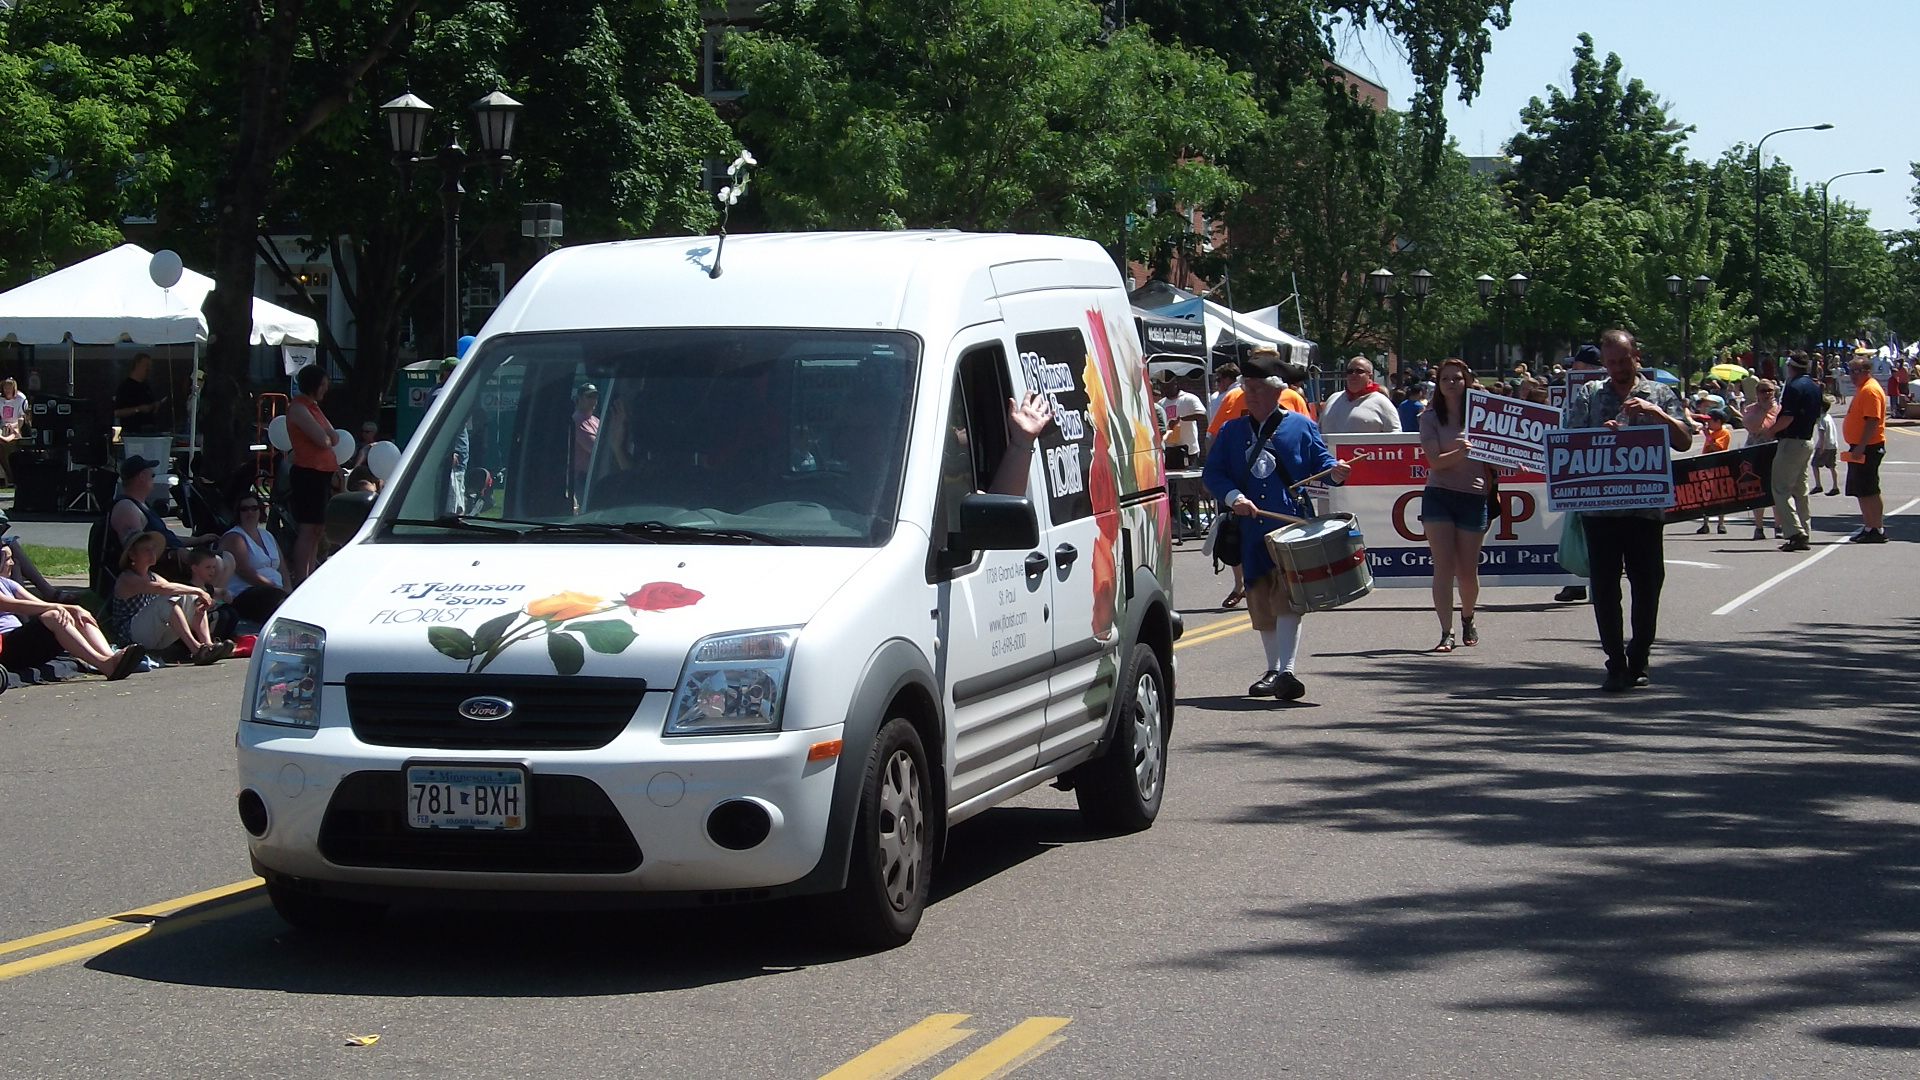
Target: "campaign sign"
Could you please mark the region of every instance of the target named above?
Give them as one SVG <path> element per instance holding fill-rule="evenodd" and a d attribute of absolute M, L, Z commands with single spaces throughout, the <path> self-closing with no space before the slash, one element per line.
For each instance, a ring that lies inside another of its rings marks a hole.
<path fill-rule="evenodd" d="M 1666 511 L 1665 521 L 1670 522 L 1709 517 L 1771 505 L 1771 470 L 1778 444 L 1768 443 L 1689 458 L 1677 458 L 1672 461 L 1676 503 Z"/>
<path fill-rule="evenodd" d="M 1370 570 L 1378 587 L 1430 588 L 1432 580 L 1431 551 L 1420 515 L 1428 467 L 1416 433 L 1331 435 L 1325 438 L 1335 456 L 1353 466 L 1345 485 L 1312 487 L 1317 506 L 1325 513 L 1353 512 L 1365 537 Z M 1562 515 L 1546 508 L 1544 476 L 1536 472 L 1502 469 L 1499 494 L 1500 512 L 1485 537 L 1479 568 L 1482 585 L 1557 586 L 1583 581 L 1565 572 L 1556 561 Z"/>
<path fill-rule="evenodd" d="M 1548 404 L 1554 408 L 1564 410 L 1569 395 L 1567 387 L 1564 383 L 1554 383 L 1547 386 Z"/>
<path fill-rule="evenodd" d="M 1562 411 L 1551 406 L 1472 389 L 1467 392 L 1465 403 L 1466 420 L 1464 430 L 1469 443 L 1468 458 L 1497 466 L 1541 472 L 1546 466 L 1545 437 L 1547 431 L 1559 429 Z"/>
<path fill-rule="evenodd" d="M 1674 504 L 1672 461 L 1669 448 L 1669 430 L 1665 425 L 1582 429 L 1548 432 L 1546 438 L 1548 464 L 1546 475 L 1548 505 L 1554 511 L 1595 511 L 1644 508 L 1666 509 Z"/>
<path fill-rule="evenodd" d="M 1607 380 L 1611 374 L 1604 369 L 1577 369 L 1565 371 L 1565 386 L 1569 401 L 1578 391 L 1579 387 L 1588 382 Z"/>

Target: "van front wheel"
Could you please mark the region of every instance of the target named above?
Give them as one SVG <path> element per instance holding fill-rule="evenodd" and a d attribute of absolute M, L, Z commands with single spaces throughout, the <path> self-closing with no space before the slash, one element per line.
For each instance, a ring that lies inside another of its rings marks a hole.
<path fill-rule="evenodd" d="M 867 762 L 857 819 L 847 885 L 837 906 L 841 922 L 849 937 L 861 944 L 882 949 L 897 947 L 912 939 L 928 898 L 932 864 L 927 813 L 930 802 L 926 753 L 919 735 L 910 722 L 896 717 L 882 726 Z"/>
<path fill-rule="evenodd" d="M 1149 645 L 1136 644 L 1122 675 L 1116 730 L 1106 753 L 1075 770 L 1074 788 L 1081 813 L 1095 826 L 1125 833 L 1150 828 L 1157 816 L 1164 792 L 1172 703 L 1167 692 L 1159 658 Z"/>

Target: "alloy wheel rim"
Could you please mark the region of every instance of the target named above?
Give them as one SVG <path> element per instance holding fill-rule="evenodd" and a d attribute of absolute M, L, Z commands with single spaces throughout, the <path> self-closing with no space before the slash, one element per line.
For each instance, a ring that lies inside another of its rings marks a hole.
<path fill-rule="evenodd" d="M 1161 783 L 1162 701 L 1158 681 L 1148 674 L 1142 674 L 1136 685 L 1134 697 L 1133 724 L 1134 769 L 1138 793 L 1143 802 L 1151 802 L 1157 794 Z"/>
<path fill-rule="evenodd" d="M 894 911 L 905 911 L 910 907 L 919 887 L 924 847 L 924 819 L 920 778 L 913 758 L 903 749 L 895 751 L 884 767 L 879 798 L 878 848 L 882 886 Z"/>

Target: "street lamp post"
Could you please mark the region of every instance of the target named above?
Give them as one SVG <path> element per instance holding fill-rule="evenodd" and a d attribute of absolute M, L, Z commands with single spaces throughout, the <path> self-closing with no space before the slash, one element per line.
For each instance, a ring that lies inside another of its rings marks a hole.
<path fill-rule="evenodd" d="M 412 168 L 433 162 L 442 170 L 441 198 L 443 214 L 443 356 L 454 356 L 459 335 L 459 211 L 464 190 L 460 177 L 469 167 L 486 166 L 503 175 L 513 161 L 510 151 L 521 104 L 497 89 L 472 105 L 480 150 L 473 155 L 459 145 L 457 128 L 450 133 L 448 145 L 432 155 L 423 153 L 427 124 L 434 108 L 409 92 L 380 107 L 387 119 L 395 164 L 401 170 L 403 190 L 410 182 Z"/>
<path fill-rule="evenodd" d="M 1368 274 L 1368 286 L 1382 306 L 1395 311 L 1397 323 L 1397 339 L 1396 362 L 1404 372 L 1406 361 L 1406 334 L 1407 308 L 1409 304 L 1422 305 L 1432 289 L 1433 275 L 1425 269 L 1415 271 L 1410 277 L 1410 284 L 1396 287 L 1395 275 L 1383 267 Z"/>
<path fill-rule="evenodd" d="M 1499 365 L 1504 362 L 1504 351 L 1506 347 L 1506 326 L 1509 302 L 1517 303 L 1523 300 L 1531 280 L 1524 274 L 1516 273 L 1506 279 L 1506 289 L 1503 294 L 1498 291 L 1499 281 L 1490 275 L 1483 273 L 1476 278 L 1476 284 L 1483 306 L 1498 305 L 1498 330 L 1495 375 L 1499 375 Z"/>
<path fill-rule="evenodd" d="M 1694 301 L 1706 299 L 1713 282 L 1710 278 L 1703 274 L 1692 279 L 1691 286 L 1677 275 L 1669 275 L 1665 280 L 1668 297 L 1681 305 L 1681 381 L 1684 388 L 1690 378 L 1692 362 L 1691 355 L 1691 309 Z"/>
<path fill-rule="evenodd" d="M 1834 125 L 1823 123 L 1778 129 L 1763 136 L 1756 145 L 1754 153 L 1755 169 L 1755 215 L 1753 245 L 1754 250 L 1752 291 L 1755 322 L 1753 337 L 1754 360 L 1757 364 L 1761 338 L 1761 323 L 1764 311 L 1762 297 L 1763 292 L 1761 255 L 1763 224 L 1763 160 L 1761 154 L 1765 141 L 1775 135 L 1797 131 L 1830 131 Z"/>
<path fill-rule="evenodd" d="M 1831 183 L 1841 178 L 1856 175 L 1884 174 L 1884 167 L 1836 174 L 1821 184 L 1822 206 L 1822 279 L 1821 286 L 1822 304 L 1819 349 L 1824 350 L 1831 339 L 1830 326 L 1830 210 L 1828 190 Z"/>

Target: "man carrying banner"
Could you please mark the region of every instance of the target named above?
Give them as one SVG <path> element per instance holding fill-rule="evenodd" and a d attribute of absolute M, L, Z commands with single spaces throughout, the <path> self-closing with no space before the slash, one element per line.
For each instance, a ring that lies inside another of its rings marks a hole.
<path fill-rule="evenodd" d="M 1262 512 L 1309 518 L 1312 511 L 1292 486 L 1324 472 L 1331 484 L 1343 484 L 1351 470 L 1332 456 L 1316 424 L 1304 415 L 1279 407 L 1284 381 L 1279 356 L 1255 351 L 1246 358 L 1241 383 L 1247 414 L 1225 424 L 1209 452 L 1202 481 L 1220 504 L 1243 518 L 1240 531 L 1246 598 L 1251 624 L 1261 638 L 1266 660 L 1266 673 L 1249 687 L 1249 695 L 1295 700 L 1305 695 L 1305 687 L 1294 673 L 1302 614 L 1293 608 L 1284 572 L 1277 568 L 1264 543 L 1266 534 L 1288 523 Z"/>
<path fill-rule="evenodd" d="M 1772 492 L 1775 504 L 1775 522 L 1785 533 L 1785 542 L 1778 549 L 1783 552 L 1810 551 L 1810 508 L 1808 488 L 1808 469 L 1813 453 L 1813 437 L 1823 409 L 1823 392 L 1810 374 L 1811 362 L 1804 354 L 1794 353 L 1786 363 L 1792 378 L 1781 391 L 1779 412 L 1767 431 L 1777 440 L 1778 448 L 1772 469 Z"/>
<path fill-rule="evenodd" d="M 1607 677 L 1601 689 L 1610 693 L 1648 684 L 1647 667 L 1657 627 L 1659 600 L 1664 581 L 1664 511 L 1646 508 L 1583 512 L 1590 563 L 1590 583 L 1598 635 L 1607 659 Z M 1693 445 L 1694 433 L 1681 401 L 1671 388 L 1639 375 L 1640 351 L 1631 333 L 1611 328 L 1600 337 L 1601 361 L 1610 378 L 1584 384 L 1570 400 L 1562 422 L 1566 429 L 1663 425 L 1668 428 L 1668 444 L 1673 451 L 1686 451 Z M 1621 579 L 1623 571 L 1632 589 L 1632 639 L 1624 640 Z"/>

